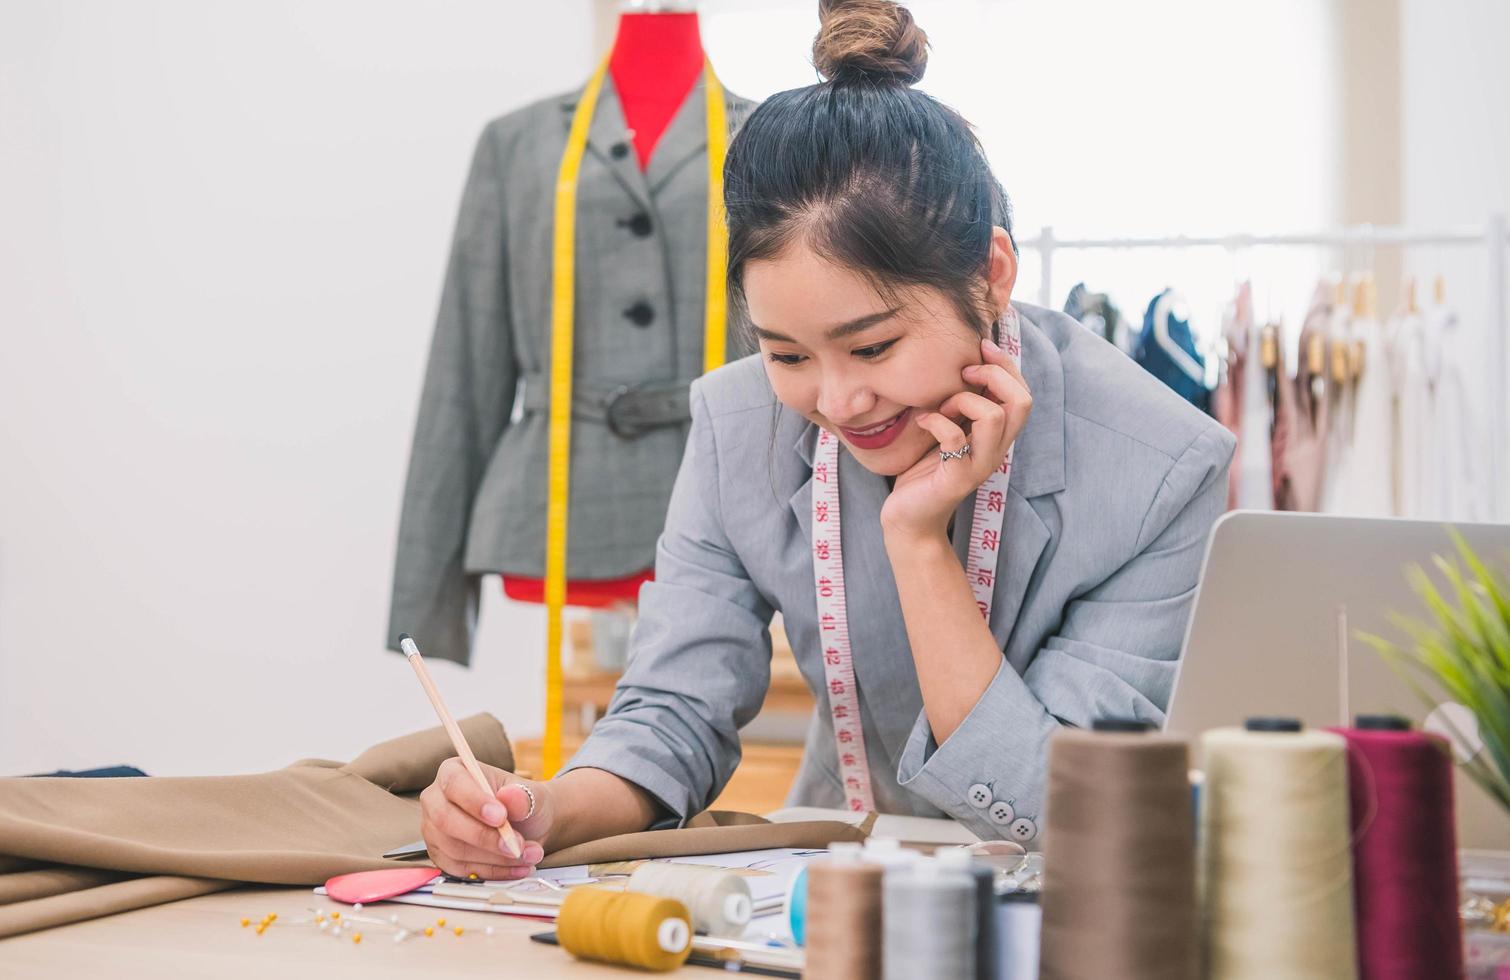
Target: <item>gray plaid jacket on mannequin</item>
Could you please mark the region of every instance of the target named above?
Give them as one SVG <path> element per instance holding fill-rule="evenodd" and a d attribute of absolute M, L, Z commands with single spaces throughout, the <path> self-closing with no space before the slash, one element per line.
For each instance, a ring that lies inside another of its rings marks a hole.
<path fill-rule="evenodd" d="M 413 633 L 428 656 L 467 662 L 483 572 L 541 577 L 544 569 L 554 187 L 579 92 L 540 101 L 489 123 L 479 140 L 463 196 L 419 410 L 401 516 L 387 643 L 395 651 L 399 632 Z M 611 77 L 604 80 L 581 167 L 577 197 L 574 386 L 567 574 L 570 578 L 613 579 L 650 567 L 688 430 L 687 384 L 702 372 L 707 215 L 706 101 L 701 78 L 657 144 L 646 172 L 640 171 Z M 726 93 L 727 118 L 732 132 L 755 105 Z M 741 331 L 730 323 L 730 357 Z"/>

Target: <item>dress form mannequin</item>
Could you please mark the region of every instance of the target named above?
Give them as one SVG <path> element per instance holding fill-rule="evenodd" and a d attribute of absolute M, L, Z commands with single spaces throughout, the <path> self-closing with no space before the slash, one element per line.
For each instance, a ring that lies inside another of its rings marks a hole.
<path fill-rule="evenodd" d="M 656 144 L 703 73 L 706 57 L 700 39 L 700 27 L 695 2 L 659 2 L 643 0 L 623 0 L 608 69 L 632 140 L 641 172 L 647 168 Z M 568 580 L 566 604 L 599 608 L 634 602 L 642 584 L 653 577 L 653 569 L 610 580 Z M 544 579 L 506 575 L 502 577 L 504 591 L 512 600 L 544 603 Z"/>

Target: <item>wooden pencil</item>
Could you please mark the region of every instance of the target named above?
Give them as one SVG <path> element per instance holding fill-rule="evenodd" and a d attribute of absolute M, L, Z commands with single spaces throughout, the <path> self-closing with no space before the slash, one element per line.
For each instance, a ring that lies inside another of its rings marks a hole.
<path fill-rule="evenodd" d="M 484 775 L 476 758 L 459 727 L 444 703 L 425 665 L 415 642 L 408 634 L 400 634 L 400 647 L 406 655 L 464 766 L 473 777 L 485 795 L 496 799 L 496 794 Z M 500 837 L 508 853 L 516 859 L 522 856 L 523 841 L 519 834 L 513 829 L 506 816 L 498 829 Z"/>

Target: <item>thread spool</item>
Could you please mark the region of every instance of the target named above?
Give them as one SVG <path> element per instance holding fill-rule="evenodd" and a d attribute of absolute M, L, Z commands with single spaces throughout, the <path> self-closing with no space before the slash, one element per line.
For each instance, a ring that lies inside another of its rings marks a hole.
<path fill-rule="evenodd" d="M 881 974 L 881 949 L 876 939 L 882 932 L 882 896 L 883 866 L 865 860 L 859 845 L 844 847 L 834 844 L 828 858 L 813 861 L 804 870 L 803 907 L 813 909 L 813 915 L 805 921 L 805 975 L 830 980 L 877 980 Z"/>
<path fill-rule="evenodd" d="M 807 923 L 808 867 L 804 866 L 794 875 L 786 890 L 784 906 L 787 911 L 789 929 L 796 944 L 800 946 L 805 945 Z M 872 852 L 868 847 L 862 850 L 862 844 L 855 842 L 833 842 L 829 848 L 829 858 L 848 863 L 863 861 L 880 866 L 878 862 L 874 861 Z"/>
<path fill-rule="evenodd" d="M 969 852 L 960 848 L 951 848 L 936 852 L 936 859 L 946 868 L 968 874 L 975 883 L 976 893 L 974 917 L 976 922 L 976 975 L 979 980 L 991 980 L 994 974 L 997 957 L 997 937 L 995 907 L 995 875 L 992 869 L 974 860 Z"/>
<path fill-rule="evenodd" d="M 1040 945 L 1042 914 L 1037 894 L 1029 892 L 1010 892 L 996 897 L 994 913 L 996 940 L 996 958 L 994 964 L 993 980 L 1040 980 Z"/>
<path fill-rule="evenodd" d="M 888 869 L 898 868 L 903 869 L 908 868 L 924 857 L 919 852 L 902 848 L 898 839 L 870 837 L 864 842 L 863 851 L 866 859 L 879 864 Z"/>
<path fill-rule="evenodd" d="M 628 879 L 625 890 L 677 899 L 687 907 L 694 931 L 716 937 L 733 938 L 742 935 L 752 916 L 753 904 L 749 886 L 743 878 L 724 868 L 662 862 L 647 862 L 636 869 Z"/>
<path fill-rule="evenodd" d="M 1251 719 L 1243 729 L 1227 728 L 1207 732 L 1202 739 L 1206 778 L 1201 815 L 1202 953 L 1208 980 L 1271 980 L 1278 977 L 1326 977 L 1330 980 L 1353 980 L 1356 976 L 1346 741 L 1334 733 L 1302 730 L 1299 723 L 1288 719 Z"/>
<path fill-rule="evenodd" d="M 558 940 L 563 949 L 579 958 L 664 972 L 678 968 L 685 963 L 690 953 L 692 932 L 689 913 L 682 903 L 673 899 L 633 892 L 617 891 L 588 886 L 571 889 L 561 907 L 556 923 Z"/>
<path fill-rule="evenodd" d="M 808 868 L 803 866 L 793 877 L 789 883 L 785 894 L 784 907 L 787 913 L 789 930 L 795 943 L 799 946 L 804 946 L 806 939 L 807 902 L 808 884 L 807 880 Z"/>
<path fill-rule="evenodd" d="M 890 870 L 883 878 L 883 977 L 887 980 L 974 980 L 976 929 L 975 917 L 976 885 L 972 876 L 949 868 L 933 859 L 917 860 L 911 868 Z"/>
<path fill-rule="evenodd" d="M 1189 751 L 1185 740 L 1153 732 L 1147 722 L 1098 720 L 1091 731 L 1062 728 L 1050 741 L 1042 904 L 1041 975 L 1045 979 L 1114 977 L 1136 980 L 1195 980 L 1199 968 L 1194 826 L 1189 779 Z"/>
<path fill-rule="evenodd" d="M 1354 887 L 1359 974 L 1362 980 L 1414 980 L 1425 977 L 1462 977 L 1463 970 L 1462 938 L 1458 918 L 1458 870 L 1454 823 L 1450 748 L 1444 739 L 1410 730 L 1409 721 L 1390 715 L 1361 715 L 1351 729 L 1335 730 L 1348 742 L 1348 772 L 1353 831 Z"/>

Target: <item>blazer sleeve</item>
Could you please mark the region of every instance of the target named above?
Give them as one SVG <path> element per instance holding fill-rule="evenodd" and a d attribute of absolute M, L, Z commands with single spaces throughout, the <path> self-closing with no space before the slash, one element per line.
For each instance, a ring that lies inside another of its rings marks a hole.
<path fill-rule="evenodd" d="M 1098 717 L 1136 718 L 1159 724 L 1164 718 L 1208 535 L 1226 505 L 1227 475 L 1235 441 L 1227 431 L 1211 425 L 1173 463 L 1142 522 L 1133 556 L 1105 579 L 1067 605 L 1059 631 L 1045 642 L 1020 676 L 1006 660 L 973 709 L 942 746 L 935 743 L 925 715 L 921 713 L 899 760 L 898 783 L 920 794 L 984 839 L 1003 837 L 1031 840 L 1038 828 L 993 822 L 988 808 L 971 805 L 970 787 L 988 785 L 995 800 L 1010 801 L 1016 814 L 1035 820 L 1042 811 L 1048 740 L 1062 724 L 1086 728 Z"/>
<path fill-rule="evenodd" d="M 389 649 L 398 650 L 398 635 L 406 631 L 417 637 L 427 656 L 467 663 L 477 614 L 480 576 L 466 573 L 464 555 L 471 510 L 490 456 L 509 422 L 518 378 L 509 308 L 504 200 L 496 125 L 489 125 L 478 141 L 461 201 L 420 403 L 401 512 L 387 643 Z"/>
<path fill-rule="evenodd" d="M 563 771 L 587 767 L 609 771 L 645 789 L 680 820 L 703 811 L 725 786 L 741 758 L 738 730 L 758 713 L 770 684 L 771 645 L 768 627 L 774 610 L 752 582 L 725 531 L 720 499 L 720 462 L 714 429 L 699 381 L 690 388 L 691 428 L 658 546 L 654 580 L 641 587 L 638 618 L 631 637 L 628 663 L 606 713 Z"/>

